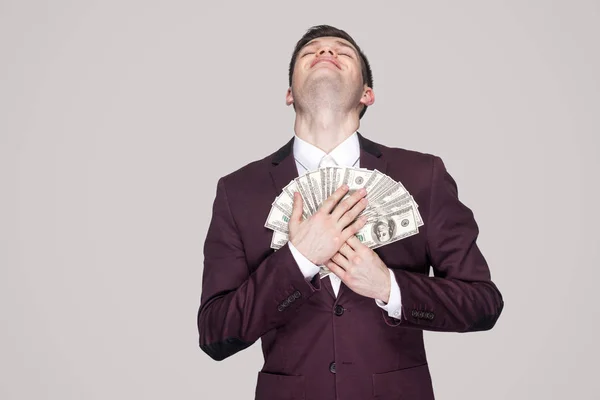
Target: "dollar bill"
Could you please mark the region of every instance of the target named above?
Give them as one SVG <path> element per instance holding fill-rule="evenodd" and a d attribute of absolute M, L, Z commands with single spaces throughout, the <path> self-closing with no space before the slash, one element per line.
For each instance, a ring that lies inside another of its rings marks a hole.
<path fill-rule="evenodd" d="M 306 174 L 306 178 L 308 181 L 308 187 L 310 196 L 310 199 L 314 205 L 315 212 L 318 210 L 325 199 L 323 198 L 324 192 L 321 182 L 321 171 L 317 170 L 310 173 Z"/>
<path fill-rule="evenodd" d="M 422 218 L 418 210 L 418 206 L 415 202 L 413 197 L 407 194 L 402 197 L 395 200 L 391 202 L 385 204 L 384 206 L 369 210 L 360 214 L 362 216 L 366 216 L 368 223 L 380 217 L 403 209 L 410 205 L 412 205 L 414 209 L 414 212 L 417 225 L 419 227 L 424 225 Z"/>
<path fill-rule="evenodd" d="M 367 194 L 367 200 L 370 202 L 376 201 L 379 197 L 381 195 L 391 188 L 397 183 L 393 179 L 386 175 L 381 178 Z"/>
<path fill-rule="evenodd" d="M 295 179 L 297 186 L 298 190 L 302 197 L 303 203 L 303 207 L 305 207 L 309 216 L 315 214 L 316 210 L 311 198 L 311 194 L 309 188 L 308 180 L 305 174 Z"/>
<path fill-rule="evenodd" d="M 287 234 L 289 234 L 289 228 L 288 230 L 289 220 L 290 220 L 288 216 L 283 213 L 280 209 L 276 207 L 272 207 L 267 218 L 266 222 L 264 226 L 272 230 Z"/>
<path fill-rule="evenodd" d="M 295 180 L 292 180 L 289 184 L 284 187 L 281 195 L 277 197 L 275 201 L 286 210 L 289 212 L 289 216 L 291 217 L 291 211 L 293 208 L 293 203 L 294 193 L 298 192 L 298 188 Z M 307 204 L 303 203 L 303 218 L 305 219 L 309 216 Z M 284 192 L 288 196 L 283 196 Z"/>
<path fill-rule="evenodd" d="M 394 182 L 394 184 L 390 186 L 386 189 L 380 191 L 377 197 L 373 197 L 370 201 L 371 204 L 373 204 L 372 207 L 376 207 L 384 204 L 396 198 L 402 197 L 408 193 L 404 186 L 399 182 Z"/>
<path fill-rule="evenodd" d="M 288 242 L 289 238 L 288 234 L 283 233 L 278 231 L 274 231 L 271 242 L 271 246 L 270 247 L 276 250 L 280 249 L 282 247 Z"/>
<path fill-rule="evenodd" d="M 369 181 L 370 177 L 374 174 L 374 171 L 364 169 L 356 168 L 345 168 L 343 171 L 342 184 L 346 184 L 349 188 L 347 195 L 352 195 L 355 191 L 365 187 L 365 186 Z"/>
<path fill-rule="evenodd" d="M 356 235 L 361 242 L 370 248 L 373 249 L 389 244 L 407 237 L 417 234 L 419 231 L 414 213 L 414 207 L 411 205 L 408 207 L 380 217 L 366 224 Z"/>

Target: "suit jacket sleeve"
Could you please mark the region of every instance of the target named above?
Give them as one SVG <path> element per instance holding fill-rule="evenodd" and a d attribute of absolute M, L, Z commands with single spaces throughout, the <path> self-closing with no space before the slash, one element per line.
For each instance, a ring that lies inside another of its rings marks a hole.
<path fill-rule="evenodd" d="M 215 360 L 222 360 L 251 345 L 266 332 L 283 324 L 294 316 L 296 311 L 313 294 L 320 289 L 320 281 L 317 276 L 311 280 L 305 279 L 293 257 L 287 244 L 264 259 L 258 267 L 251 270 L 247 264 L 244 246 L 231 211 L 226 189 L 225 177 L 218 181 L 216 197 L 213 206 L 213 212 L 204 247 L 204 263 L 201 300 L 197 318 L 200 348 Z"/>
<path fill-rule="evenodd" d="M 389 325 L 437 331 L 465 332 L 487 330 L 494 326 L 503 308 L 503 299 L 496 285 L 492 282 L 489 268 L 476 243 L 478 228 L 470 209 L 459 201 L 456 183 L 448 173 L 440 157 L 433 157 L 430 198 L 430 209 L 426 223 L 427 254 L 434 273 L 433 278 L 419 273 L 403 270 L 394 270 L 402 295 L 402 313 L 400 319 L 392 318 L 384 314 L 384 319 Z"/>

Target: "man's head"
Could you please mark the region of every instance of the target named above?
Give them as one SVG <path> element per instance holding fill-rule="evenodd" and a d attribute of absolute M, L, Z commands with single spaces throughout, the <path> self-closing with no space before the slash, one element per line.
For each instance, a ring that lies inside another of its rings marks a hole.
<path fill-rule="evenodd" d="M 373 79 L 371 69 L 367 58 L 351 36 L 344 31 L 328 25 L 321 25 L 310 28 L 296 44 L 289 66 L 289 86 L 287 100 L 287 104 L 294 104 L 292 89 L 294 83 L 301 85 L 307 82 L 312 82 L 319 77 L 310 77 L 314 70 L 322 67 L 329 68 L 335 68 L 344 75 L 341 85 L 354 85 L 354 89 L 359 95 L 367 91 L 367 98 L 361 100 L 363 107 L 359 115 L 359 119 L 363 116 L 368 105 L 372 104 L 374 100 L 372 91 L 373 85 Z M 318 59 L 327 61 L 317 65 Z M 295 72 L 299 72 L 300 77 L 295 76 Z"/>

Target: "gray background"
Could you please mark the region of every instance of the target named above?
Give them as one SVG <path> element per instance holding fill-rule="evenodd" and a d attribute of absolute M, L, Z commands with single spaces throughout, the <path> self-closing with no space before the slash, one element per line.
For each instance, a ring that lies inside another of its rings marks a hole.
<path fill-rule="evenodd" d="M 308 27 L 325 22 L 347 30 L 365 50 L 374 71 L 376 101 L 365 116 L 359 131 L 374 141 L 440 155 L 458 183 L 461 199 L 473 210 L 481 230 L 480 245 L 507 305 L 494 330 L 476 334 L 424 333 L 436 396 L 441 399 L 598 399 L 598 273 L 599 177 L 598 144 L 600 100 L 600 5 L 598 1 L 482 1 L 316 2 L 250 2 L 146 1 L 0 1 L 0 7 L 0 399 L 251 399 L 262 360 L 259 343 L 218 364 L 199 350 L 195 322 L 201 287 L 202 249 L 218 178 L 281 147 L 293 134 L 294 111 L 284 105 L 288 63 L 294 45 Z"/>

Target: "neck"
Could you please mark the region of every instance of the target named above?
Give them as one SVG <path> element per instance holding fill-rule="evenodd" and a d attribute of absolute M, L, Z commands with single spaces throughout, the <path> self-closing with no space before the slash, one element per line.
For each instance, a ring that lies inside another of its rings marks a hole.
<path fill-rule="evenodd" d="M 297 136 L 327 153 L 331 152 L 335 148 L 354 133 L 359 127 L 359 119 L 357 114 L 353 112 L 349 113 L 342 113 L 338 111 L 333 111 L 325 109 L 315 113 L 297 113 L 295 121 L 294 129 Z"/>

